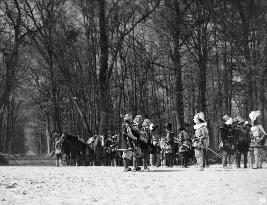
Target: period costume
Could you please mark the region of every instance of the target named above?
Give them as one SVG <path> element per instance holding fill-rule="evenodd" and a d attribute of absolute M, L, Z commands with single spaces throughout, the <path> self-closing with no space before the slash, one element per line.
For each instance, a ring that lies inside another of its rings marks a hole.
<path fill-rule="evenodd" d="M 143 161 L 144 171 L 149 171 L 148 164 L 149 154 L 148 150 L 149 146 L 151 143 L 152 134 L 150 129 L 150 125 L 151 123 L 149 119 L 145 119 L 142 124 L 140 139 L 140 145 L 142 153 L 142 157 Z"/>
<path fill-rule="evenodd" d="M 126 114 L 124 117 L 124 121 L 122 125 L 122 131 L 120 139 L 120 145 L 119 150 L 121 150 L 123 152 L 122 157 L 123 159 L 124 171 L 131 171 L 130 167 L 129 169 L 130 162 L 133 156 L 133 141 L 136 141 L 137 139 L 136 137 L 132 135 L 131 130 L 132 117 L 130 114 Z"/>
<path fill-rule="evenodd" d="M 150 164 L 151 166 L 155 164 L 154 161 L 155 163 L 155 158 L 156 160 L 156 167 L 160 167 L 160 154 L 161 150 L 160 145 L 160 141 L 158 136 L 152 134 L 151 138 L 151 142 L 154 146 L 156 150 L 155 149 L 155 153 L 150 154 Z"/>
<path fill-rule="evenodd" d="M 108 162 L 111 166 L 117 166 L 117 155 L 118 139 L 117 141 L 118 135 L 115 135 L 111 136 L 109 134 L 105 142 L 105 146 L 106 154 Z"/>
<path fill-rule="evenodd" d="M 237 168 L 240 168 L 241 156 L 242 154 L 244 158 L 244 168 L 247 168 L 247 160 L 249 148 L 250 142 L 250 133 L 249 129 L 250 127 L 246 125 L 248 124 L 243 123 L 243 124 L 238 130 L 238 136 L 237 153 Z M 242 121 L 239 123 L 242 124 Z"/>
<path fill-rule="evenodd" d="M 55 149 L 56 161 L 56 165 L 57 167 L 61 165 L 62 165 L 62 156 L 63 152 L 62 148 L 63 150 L 62 141 L 63 143 L 61 136 L 60 138 L 60 134 L 59 133 L 55 133 L 54 135 L 55 139 Z"/>
<path fill-rule="evenodd" d="M 172 130 L 172 125 L 171 123 L 167 123 L 166 125 L 165 123 L 165 134 L 161 139 L 160 143 L 161 149 L 161 155 L 162 165 L 165 166 L 172 167 L 173 165 L 173 156 L 174 138 L 174 134 Z"/>
<path fill-rule="evenodd" d="M 134 146 L 133 153 L 133 171 L 139 171 L 142 169 L 139 166 L 139 157 L 140 159 L 142 155 L 142 151 L 140 145 L 140 139 L 141 133 L 140 133 L 142 126 L 143 121 L 143 117 L 140 115 L 138 115 L 134 118 L 133 123 L 133 124 L 130 131 L 131 131 L 131 133 L 136 139 L 133 143 L 133 148 Z"/>
<path fill-rule="evenodd" d="M 204 169 L 204 155 L 203 150 L 207 148 L 206 147 L 208 144 L 208 139 L 209 135 L 208 133 L 207 124 L 205 120 L 204 113 L 201 112 L 201 113 L 196 114 L 194 117 L 194 123 L 195 121 L 196 125 L 194 125 L 195 132 L 195 136 L 193 138 L 192 142 L 195 149 L 195 156 L 197 160 L 197 163 L 200 169 L 200 171 L 203 171 Z"/>
<path fill-rule="evenodd" d="M 232 153 L 235 149 L 234 142 L 235 142 L 234 131 L 232 126 L 234 121 L 232 121 L 234 120 L 227 115 L 222 118 L 225 120 L 225 121 L 222 126 L 219 130 L 219 147 L 222 151 L 223 155 L 222 162 L 223 168 L 225 168 L 230 167 L 231 163 L 230 161 L 230 157 Z"/>
<path fill-rule="evenodd" d="M 267 134 L 262 126 L 263 125 L 258 124 L 258 122 L 257 120 L 260 115 L 260 111 L 253 111 L 249 114 L 249 118 L 251 119 L 252 126 L 250 130 L 251 132 L 251 141 L 250 146 L 253 150 L 255 158 L 255 164 L 254 168 L 262 168 L 263 156 L 263 151 L 264 141 Z"/>
<path fill-rule="evenodd" d="M 186 168 L 188 164 L 189 153 L 191 146 L 190 138 L 188 132 L 186 130 L 182 129 L 181 130 L 178 136 L 179 153 L 181 156 L 181 166 Z"/>

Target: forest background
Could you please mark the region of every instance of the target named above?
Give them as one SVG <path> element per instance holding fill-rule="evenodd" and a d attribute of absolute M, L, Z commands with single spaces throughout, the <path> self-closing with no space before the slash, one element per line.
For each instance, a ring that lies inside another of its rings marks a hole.
<path fill-rule="evenodd" d="M 261 110 L 261 119 L 263 126 L 267 128 L 267 0 L 92 0 L 0 0 L 0 152 L 9 153 L 50 153 L 53 146 L 53 133 L 66 131 L 73 134 L 82 136 L 87 139 L 95 134 L 101 134 L 110 129 L 114 134 L 120 132 L 122 116 L 127 113 L 144 115 L 160 126 L 159 132 L 166 122 L 173 122 L 175 130 L 187 123 L 193 125 L 193 115 L 201 111 L 205 113 L 210 133 L 211 147 L 218 147 L 218 131 L 223 115 L 240 116 L 247 120 L 250 110 Z"/>

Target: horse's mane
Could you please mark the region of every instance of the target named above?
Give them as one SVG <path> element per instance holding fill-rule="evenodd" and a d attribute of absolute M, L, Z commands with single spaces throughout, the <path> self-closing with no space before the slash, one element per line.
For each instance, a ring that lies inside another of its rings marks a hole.
<path fill-rule="evenodd" d="M 94 140 L 93 143 L 93 145 L 94 147 L 99 146 L 104 146 L 103 143 L 103 136 L 99 135 L 97 135 Z"/>

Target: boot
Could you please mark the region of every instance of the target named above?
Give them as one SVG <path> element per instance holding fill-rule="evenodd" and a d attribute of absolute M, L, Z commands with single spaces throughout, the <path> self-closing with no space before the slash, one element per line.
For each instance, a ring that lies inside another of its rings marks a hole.
<path fill-rule="evenodd" d="M 131 168 L 127 167 L 129 166 L 129 160 L 125 158 L 123 160 L 124 170 L 122 171 L 126 172 L 131 171 Z"/>
<path fill-rule="evenodd" d="M 59 160 L 59 166 L 64 166 L 62 164 L 62 160 L 60 158 Z"/>
<path fill-rule="evenodd" d="M 60 166 L 59 165 L 59 161 L 57 159 L 56 161 L 56 167 Z"/>
<path fill-rule="evenodd" d="M 181 158 L 181 167 L 184 168 L 185 166 L 184 167 L 185 162 L 184 164 L 184 158 Z"/>
<path fill-rule="evenodd" d="M 133 171 L 140 171 L 141 169 L 142 168 L 138 166 L 138 161 L 136 157 L 133 157 Z"/>

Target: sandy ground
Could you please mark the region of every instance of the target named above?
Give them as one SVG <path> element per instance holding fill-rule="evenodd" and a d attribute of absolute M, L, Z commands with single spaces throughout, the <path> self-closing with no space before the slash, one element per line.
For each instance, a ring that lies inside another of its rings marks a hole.
<path fill-rule="evenodd" d="M 151 168 L 151 172 L 122 172 L 122 167 L 64 167 L 42 166 L 4 166 L 0 167 L 0 204 L 103 204 L 111 205 L 116 204 L 140 204 L 145 205 L 149 204 L 153 205 L 160 204 L 185 204 L 189 205 L 194 204 L 240 204 L 244 205 L 267 204 L 267 164 L 264 164 L 264 169 L 252 170 L 254 169 L 232 169 L 226 170 L 222 169 L 220 165 L 214 165 L 202 172 L 198 171 L 196 167 L 192 167 L 187 169 L 178 167 L 172 168 Z"/>

